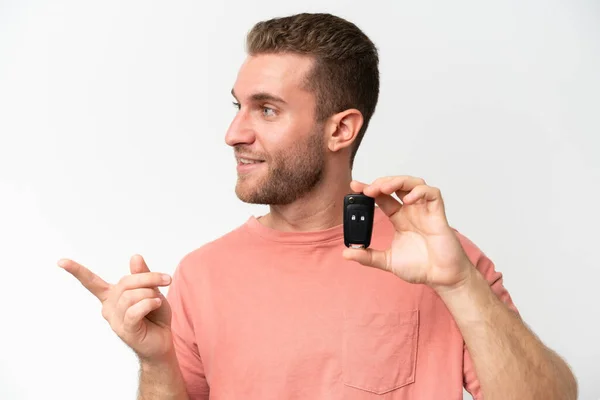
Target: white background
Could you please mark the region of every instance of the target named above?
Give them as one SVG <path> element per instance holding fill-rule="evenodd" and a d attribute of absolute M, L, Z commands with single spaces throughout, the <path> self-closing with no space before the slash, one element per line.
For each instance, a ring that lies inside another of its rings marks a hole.
<path fill-rule="evenodd" d="M 77 259 L 111 282 L 128 273 L 128 257 L 137 252 L 145 256 L 151 269 L 172 273 L 181 256 L 243 223 L 250 214 L 261 215 L 267 209 L 241 203 L 234 195 L 235 172 L 232 151 L 224 144 L 224 134 L 235 112 L 229 93 L 244 55 L 244 35 L 257 20 L 303 11 L 329 11 L 354 21 L 374 40 L 380 50 L 382 86 L 379 106 L 356 160 L 355 178 L 367 181 L 389 174 L 416 174 L 442 189 L 452 225 L 472 239 L 494 260 L 522 316 L 543 341 L 567 359 L 580 383 L 580 399 L 600 399 L 599 205 L 600 201 L 600 4 L 596 1 L 414 1 L 344 2 L 328 0 L 292 2 L 108 1 L 0 1 L 0 256 L 2 276 L 0 332 L 0 399 L 134 399 L 137 388 L 137 361 L 100 315 L 100 304 L 76 280 L 55 265 L 61 256 Z"/>

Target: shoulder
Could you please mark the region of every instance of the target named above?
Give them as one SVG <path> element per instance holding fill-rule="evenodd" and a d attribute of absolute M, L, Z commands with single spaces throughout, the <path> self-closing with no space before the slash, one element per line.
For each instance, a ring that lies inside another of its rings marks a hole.
<path fill-rule="evenodd" d="M 211 241 L 206 243 L 201 246 L 191 250 L 182 257 L 177 265 L 175 273 L 179 275 L 188 277 L 192 275 L 200 274 L 212 267 L 219 264 L 219 260 L 223 259 L 225 255 L 235 252 L 235 248 L 241 244 L 247 242 L 249 235 L 246 228 L 246 224 L 242 224 L 229 232 Z"/>

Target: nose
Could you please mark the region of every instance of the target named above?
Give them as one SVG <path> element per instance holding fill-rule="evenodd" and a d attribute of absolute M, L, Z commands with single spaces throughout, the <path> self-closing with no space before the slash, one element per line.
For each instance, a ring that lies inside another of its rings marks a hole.
<path fill-rule="evenodd" d="M 248 115 L 241 110 L 240 109 L 231 123 L 225 135 L 225 141 L 228 145 L 233 147 L 242 144 L 252 144 L 255 140 L 255 133 Z"/>

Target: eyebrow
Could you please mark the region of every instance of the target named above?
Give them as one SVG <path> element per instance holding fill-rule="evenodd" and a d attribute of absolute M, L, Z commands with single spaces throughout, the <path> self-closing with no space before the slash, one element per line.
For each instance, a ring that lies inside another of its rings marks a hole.
<path fill-rule="evenodd" d="M 274 95 L 267 92 L 257 92 L 259 93 L 255 93 L 250 96 L 250 100 L 256 102 L 265 101 L 269 101 L 276 102 L 282 104 L 287 104 L 287 102 L 280 97 Z M 237 96 L 236 96 L 234 91 L 232 88 L 231 92 L 232 96 L 237 100 Z"/>

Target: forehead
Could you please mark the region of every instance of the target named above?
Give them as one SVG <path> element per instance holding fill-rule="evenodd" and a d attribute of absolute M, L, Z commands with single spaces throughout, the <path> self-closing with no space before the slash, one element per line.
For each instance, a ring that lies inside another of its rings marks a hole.
<path fill-rule="evenodd" d="M 262 55 L 248 56 L 240 68 L 234 88 L 236 95 L 242 98 L 257 92 L 265 92 L 274 94 L 288 100 L 292 100 L 297 97 L 303 100 L 309 94 L 305 87 L 304 82 L 308 73 L 310 72 L 313 62 L 311 58 L 304 56 L 292 54 L 260 54 Z"/>

